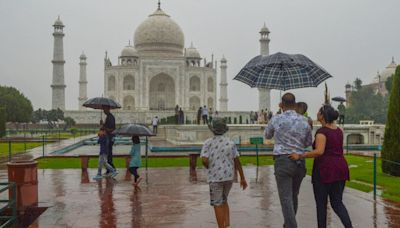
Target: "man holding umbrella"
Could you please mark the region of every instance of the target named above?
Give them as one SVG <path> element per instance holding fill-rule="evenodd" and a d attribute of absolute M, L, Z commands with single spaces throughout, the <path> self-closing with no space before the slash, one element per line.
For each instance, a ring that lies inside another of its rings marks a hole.
<path fill-rule="evenodd" d="M 306 118 L 300 115 L 295 111 L 296 105 L 295 95 L 286 92 L 281 99 L 280 108 L 282 109 L 283 113 L 272 118 L 265 130 L 265 136 L 268 140 L 274 137 L 275 141 L 273 156 L 275 161 L 274 165 L 276 182 L 284 219 L 284 227 L 295 228 L 297 227 L 296 216 L 298 205 L 298 196 L 301 183 L 306 174 L 305 159 L 294 161 L 287 156 L 292 153 L 304 153 L 306 147 L 311 146 L 312 142 L 312 130 Z"/>
<path fill-rule="evenodd" d="M 114 141 L 113 143 L 114 136 L 113 132 L 115 129 L 115 118 L 111 112 L 110 111 L 110 107 L 108 106 L 104 106 L 103 109 L 103 111 L 106 116 L 105 123 L 104 121 L 103 127 L 105 128 L 107 136 L 107 159 L 109 164 L 114 168 L 115 168 L 114 164 L 113 163 L 113 152 L 112 154 L 113 146 Z M 109 173 L 108 169 L 107 172 L 108 173 Z"/>

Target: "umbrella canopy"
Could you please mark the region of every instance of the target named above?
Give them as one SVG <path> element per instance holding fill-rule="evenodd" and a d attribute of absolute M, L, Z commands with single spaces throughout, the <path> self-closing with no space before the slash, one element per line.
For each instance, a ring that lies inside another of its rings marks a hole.
<path fill-rule="evenodd" d="M 337 97 L 332 98 L 333 101 L 342 102 L 346 102 L 346 99 L 342 97 L 339 96 Z"/>
<path fill-rule="evenodd" d="M 300 54 L 287 54 L 279 52 L 275 54 L 267 56 L 260 55 L 255 57 L 247 63 L 235 77 L 234 79 L 242 82 L 252 87 L 271 89 L 283 90 L 283 91 L 291 89 L 310 87 L 316 87 L 321 83 L 332 76 L 328 72 L 305 56 Z"/>
<path fill-rule="evenodd" d="M 108 107 L 111 109 L 116 109 L 121 108 L 121 105 L 117 102 L 109 98 L 103 97 L 96 97 L 86 101 L 83 105 L 85 107 L 87 107 L 95 109 L 103 109 L 104 107 Z"/>
<path fill-rule="evenodd" d="M 113 134 L 131 136 L 155 136 L 155 135 L 152 130 L 149 129 L 149 128 L 142 124 L 126 124 L 121 127 L 122 128 L 116 129 L 113 133 Z"/>

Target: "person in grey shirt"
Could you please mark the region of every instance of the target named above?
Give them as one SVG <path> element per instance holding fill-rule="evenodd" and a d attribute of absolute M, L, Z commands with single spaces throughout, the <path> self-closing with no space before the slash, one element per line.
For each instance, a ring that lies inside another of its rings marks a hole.
<path fill-rule="evenodd" d="M 280 107 L 284 113 L 276 115 L 272 118 L 265 130 L 265 138 L 270 139 L 274 138 L 275 143 L 273 153 L 275 163 L 274 164 L 275 175 L 284 221 L 284 228 L 297 228 L 296 216 L 298 204 L 298 196 L 301 183 L 306 173 L 305 163 L 304 159 L 296 161 L 291 160 L 288 156 L 292 153 L 305 153 L 305 148 L 311 146 L 312 142 L 312 130 L 306 118 L 300 115 L 295 111 L 296 105 L 295 96 L 291 93 L 287 93 L 282 96 Z"/>

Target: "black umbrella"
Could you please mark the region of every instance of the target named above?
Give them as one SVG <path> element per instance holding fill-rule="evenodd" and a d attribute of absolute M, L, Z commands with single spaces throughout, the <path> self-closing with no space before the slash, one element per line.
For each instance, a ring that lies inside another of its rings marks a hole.
<path fill-rule="evenodd" d="M 103 109 L 106 107 L 110 108 L 111 109 L 117 109 L 121 108 L 121 105 L 117 102 L 109 98 L 103 97 L 96 97 L 86 101 L 83 105 L 85 107 L 87 107 L 95 109 Z"/>
<path fill-rule="evenodd" d="M 337 97 L 332 98 L 333 101 L 340 102 L 346 102 L 346 99 L 342 97 L 339 96 Z"/>
<path fill-rule="evenodd" d="M 151 130 L 146 126 L 142 124 L 126 124 L 122 126 L 114 131 L 113 130 L 113 134 L 129 136 L 155 136 L 155 135 L 152 130 Z"/>
<path fill-rule="evenodd" d="M 145 150 L 145 163 L 146 171 L 148 168 L 148 136 L 155 136 L 155 134 L 147 127 L 143 124 L 126 124 L 121 127 L 120 128 L 113 131 L 113 134 L 129 136 L 145 136 L 146 138 L 146 142 L 145 140 L 146 145 Z"/>
<path fill-rule="evenodd" d="M 309 87 L 316 87 L 321 83 L 332 76 L 328 72 L 305 56 L 300 54 L 287 54 L 278 52 L 278 53 L 272 55 L 266 56 L 261 55 L 257 56 L 248 62 L 235 77 L 234 79 L 242 82 L 252 87 L 271 89 L 284 90 Z"/>

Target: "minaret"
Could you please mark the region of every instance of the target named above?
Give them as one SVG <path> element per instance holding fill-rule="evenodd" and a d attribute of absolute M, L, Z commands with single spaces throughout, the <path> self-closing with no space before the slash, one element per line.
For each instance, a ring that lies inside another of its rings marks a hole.
<path fill-rule="evenodd" d="M 265 56 L 269 55 L 269 44 L 270 40 L 269 35 L 270 31 L 269 31 L 264 22 L 264 25 L 259 32 L 261 36 L 260 40 L 260 55 L 264 55 Z M 258 89 L 259 93 L 259 110 L 266 110 L 271 111 L 270 107 L 271 107 L 270 89 L 266 89 L 260 88 Z"/>
<path fill-rule="evenodd" d="M 64 26 L 59 16 L 53 25 L 54 29 L 53 35 L 54 39 L 53 60 L 52 59 L 53 69 L 53 75 L 51 89 L 52 87 L 52 109 L 58 109 L 65 110 L 65 90 L 66 86 L 64 82 L 64 66 L 65 62 L 64 60 L 63 43 L 63 39 L 64 35 L 63 30 Z"/>
<path fill-rule="evenodd" d="M 348 82 L 345 86 L 346 103 L 346 106 L 349 107 L 351 106 L 351 102 L 350 104 L 351 99 L 352 89 L 352 85 Z"/>
<path fill-rule="evenodd" d="M 86 66 L 87 64 L 86 59 L 87 59 L 85 54 L 83 52 L 80 57 L 80 64 L 79 62 L 80 67 L 79 84 L 79 98 L 78 96 L 79 105 L 78 109 L 81 110 L 85 110 L 86 108 L 82 106 L 83 104 L 87 99 L 87 81 Z"/>
<path fill-rule="evenodd" d="M 221 76 L 220 83 L 220 97 L 219 101 L 220 107 L 219 106 L 220 111 L 227 111 L 228 109 L 228 105 L 227 86 L 228 86 L 227 79 L 227 61 L 224 56 L 223 57 L 221 60 L 220 71 L 221 69 L 220 76 Z"/>

